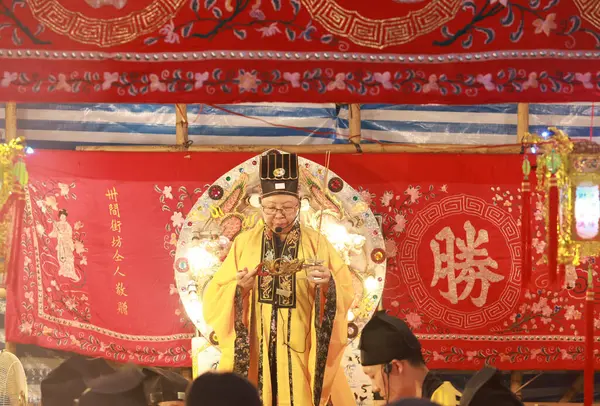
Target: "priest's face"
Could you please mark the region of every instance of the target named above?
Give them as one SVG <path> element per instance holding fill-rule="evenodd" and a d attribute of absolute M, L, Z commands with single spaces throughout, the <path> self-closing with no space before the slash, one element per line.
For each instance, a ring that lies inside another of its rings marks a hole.
<path fill-rule="evenodd" d="M 279 227 L 283 229 L 283 232 L 287 232 L 293 225 L 299 210 L 299 199 L 293 196 L 284 194 L 282 194 L 268 196 L 262 199 L 261 203 L 263 218 L 268 227 L 273 230 Z"/>

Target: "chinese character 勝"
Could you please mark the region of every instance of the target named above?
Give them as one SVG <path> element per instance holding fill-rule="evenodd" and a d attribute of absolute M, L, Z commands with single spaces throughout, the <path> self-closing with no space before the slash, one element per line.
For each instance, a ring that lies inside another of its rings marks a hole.
<path fill-rule="evenodd" d="M 498 263 L 489 257 L 487 249 L 479 247 L 483 244 L 489 242 L 488 232 L 483 229 L 478 232 L 476 237 L 476 231 L 470 221 L 466 221 L 463 226 L 466 233 L 466 241 L 456 237 L 450 227 L 446 227 L 440 231 L 430 243 L 430 247 L 434 257 L 434 275 L 430 286 L 435 287 L 440 279 L 447 279 L 448 285 L 448 291 L 444 292 L 440 290 L 440 294 L 452 304 L 456 304 L 470 296 L 477 280 L 481 280 L 481 292 L 478 297 L 470 297 L 471 302 L 479 308 L 486 304 L 490 284 L 504 280 L 504 276 L 494 273 L 490 269 L 498 269 Z M 445 241 L 446 253 L 441 253 L 439 241 Z M 466 285 L 459 296 L 457 285 L 466 283 Z M 460 252 L 455 254 L 455 244 Z M 459 271 L 458 276 L 455 271 Z"/>

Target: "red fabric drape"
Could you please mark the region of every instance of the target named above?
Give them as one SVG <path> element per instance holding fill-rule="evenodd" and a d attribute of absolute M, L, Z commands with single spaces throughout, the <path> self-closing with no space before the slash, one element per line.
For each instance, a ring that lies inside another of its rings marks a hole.
<path fill-rule="evenodd" d="M 0 91 L 4 100 L 61 102 L 198 103 L 230 103 L 242 101 L 295 102 L 412 103 L 473 104 L 507 102 L 552 102 L 587 101 L 596 96 L 599 78 L 596 70 L 600 4 L 580 0 L 558 2 L 471 0 L 387 1 L 384 7 L 373 7 L 370 3 L 357 0 L 282 0 L 256 1 L 202 0 L 71 1 L 67 0 L 35 0 L 14 2 L 14 7 L 6 0 L 0 3 L 6 11 L 0 14 L 3 76 Z"/>
<path fill-rule="evenodd" d="M 137 363 L 160 365 L 188 365 L 192 332 L 173 285 L 173 250 L 177 226 L 195 201 L 213 181 L 253 155 L 220 153 L 110 153 L 37 151 L 27 161 L 30 177 L 29 194 L 20 232 L 15 239 L 19 248 L 11 263 L 6 328 L 7 340 Z M 433 368 L 479 369 L 486 362 L 505 369 L 581 369 L 584 323 L 581 311 L 585 293 L 580 291 L 578 279 L 571 290 L 548 289 L 548 267 L 538 264 L 532 273 L 530 287 L 522 291 L 522 243 L 519 204 L 522 156 L 514 155 L 365 154 L 361 155 L 334 155 L 331 160 L 331 178 L 337 176 L 352 187 L 382 220 L 388 266 L 382 305 L 391 313 L 403 318 L 420 338 L 428 364 Z M 75 280 L 61 273 L 57 258 L 58 240 L 53 230 L 63 208 L 72 231 Z M 114 187 L 119 194 L 122 245 L 118 252 L 122 258 L 118 274 L 107 192 Z M 545 239 L 545 219 L 537 210 L 539 196 L 535 194 L 536 207 L 532 221 L 533 262 L 539 263 Z M 305 156 L 323 165 L 324 156 Z M 127 315 L 119 303 L 127 301 Z M 126 292 L 116 288 L 121 281 Z M 577 270 L 579 279 L 586 271 Z"/>

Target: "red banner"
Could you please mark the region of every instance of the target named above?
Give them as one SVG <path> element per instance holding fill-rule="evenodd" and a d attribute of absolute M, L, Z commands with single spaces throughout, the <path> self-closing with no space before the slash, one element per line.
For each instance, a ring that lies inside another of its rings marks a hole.
<path fill-rule="evenodd" d="M 388 0 L 378 8 L 357 0 L 293 0 L 247 1 L 233 0 L 1 0 L 0 22 L 3 75 L 1 83 L 2 99 L 35 102 L 183 102 L 228 103 L 241 101 L 346 102 L 475 104 L 497 102 L 559 102 L 592 100 L 599 90 L 600 3 L 588 1 L 520 0 Z"/>
<path fill-rule="evenodd" d="M 585 271 L 581 269 L 568 275 L 566 289 L 549 288 L 544 266 L 538 263 L 545 247 L 541 200 L 536 205 L 533 246 L 536 253 L 532 289 L 521 291 L 520 208 L 521 157 L 510 155 L 334 155 L 330 168 L 359 191 L 363 199 L 381 216 L 389 264 L 383 303 L 389 311 L 405 319 L 421 339 L 430 368 L 476 369 L 487 363 L 507 369 L 580 369 L 583 356 L 583 308 L 586 285 Z M 10 290 L 6 324 L 7 340 L 139 363 L 166 365 L 188 365 L 192 327 L 188 323 L 174 286 L 173 251 L 187 212 L 212 181 L 250 157 L 246 154 L 42 152 L 27 158 L 30 177 L 19 253 L 8 286 Z M 324 156 L 305 156 L 322 164 Z"/>

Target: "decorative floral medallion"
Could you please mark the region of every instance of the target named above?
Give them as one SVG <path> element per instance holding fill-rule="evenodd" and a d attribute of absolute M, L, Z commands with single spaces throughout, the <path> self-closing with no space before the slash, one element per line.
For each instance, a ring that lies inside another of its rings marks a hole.
<path fill-rule="evenodd" d="M 135 1 L 136 5 L 119 2 L 115 4 L 111 1 L 96 5 L 99 7 L 103 6 L 102 13 L 109 18 L 97 18 L 98 11 L 95 3 L 80 1 L 77 5 L 63 0 L 28 0 L 28 3 L 35 18 L 58 34 L 64 35 L 77 42 L 105 47 L 118 46 L 132 41 L 142 36 L 156 31 L 171 19 L 185 2 L 185 0 L 171 0 Z"/>
<path fill-rule="evenodd" d="M 187 272 L 189 269 L 189 264 L 187 258 L 179 258 L 176 260 L 176 264 L 175 266 L 177 271 L 180 272 Z"/>
<path fill-rule="evenodd" d="M 222 198 L 224 192 L 222 187 L 217 185 L 214 185 L 209 188 L 209 197 L 213 200 L 218 200 Z"/>
<path fill-rule="evenodd" d="M 510 214 L 478 197 L 467 195 L 454 195 L 431 204 L 417 213 L 406 229 L 406 236 L 398 250 L 402 279 L 407 286 L 411 286 L 409 293 L 416 306 L 430 317 L 454 328 L 471 331 L 483 328 L 508 316 L 518 302 L 520 296 L 521 260 L 519 227 Z M 491 241 L 503 241 L 504 249 L 491 254 L 487 249 Z M 428 256 L 433 260 L 429 263 L 417 263 L 417 258 L 423 258 Z M 433 273 L 419 268 L 433 266 Z M 423 280 L 423 275 L 433 275 L 431 280 Z"/>
<path fill-rule="evenodd" d="M 411 4 L 395 4 L 391 2 L 387 2 L 385 7 L 373 7 L 368 3 L 352 3 L 354 4 L 364 4 L 364 10 L 349 9 L 344 7 L 343 0 L 339 1 L 331 0 L 303 0 L 302 2 L 314 19 L 323 25 L 329 32 L 346 38 L 359 45 L 380 49 L 413 41 L 417 37 L 432 32 L 454 18 L 462 2 L 458 0 L 433 0 Z M 386 18 L 390 15 L 400 15 L 400 17 Z"/>
<path fill-rule="evenodd" d="M 349 322 L 348 325 L 348 337 L 349 339 L 353 339 L 356 338 L 359 332 L 358 326 L 352 322 Z"/>
<path fill-rule="evenodd" d="M 379 264 L 384 262 L 386 259 L 385 250 L 379 248 L 374 250 L 371 253 L 371 258 L 374 262 Z"/>
<path fill-rule="evenodd" d="M 330 191 L 336 193 L 340 192 L 343 188 L 344 184 L 343 180 L 338 177 L 333 177 L 335 178 L 330 179 L 328 183 L 328 187 Z"/>

